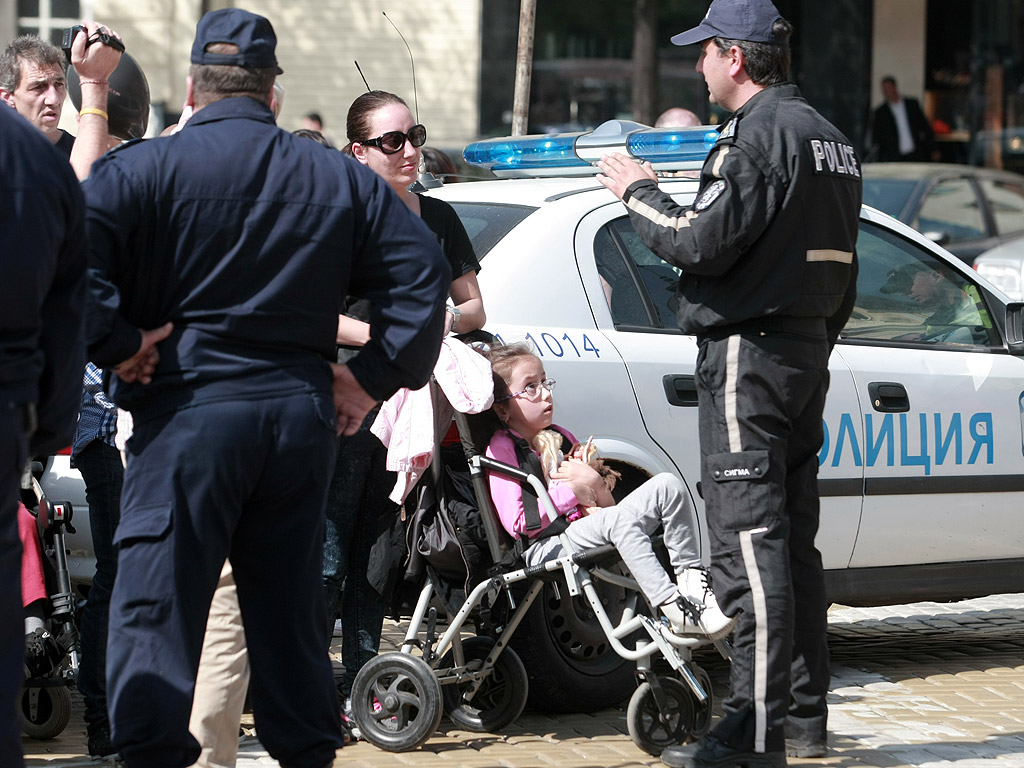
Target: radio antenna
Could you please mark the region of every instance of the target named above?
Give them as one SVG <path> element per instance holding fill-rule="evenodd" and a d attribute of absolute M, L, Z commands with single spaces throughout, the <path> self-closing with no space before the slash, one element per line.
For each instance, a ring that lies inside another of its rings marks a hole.
<path fill-rule="evenodd" d="M 399 35 L 406 47 L 410 57 L 414 96 L 414 101 L 416 122 L 419 123 L 418 110 L 418 97 L 416 85 L 415 65 L 412 51 L 408 43 L 395 23 L 388 17 L 386 11 L 382 11 L 382 14 L 396 31 Z"/>
<path fill-rule="evenodd" d="M 354 62 L 355 66 L 361 77 L 368 92 L 372 91 L 359 65 L 357 60 Z"/>

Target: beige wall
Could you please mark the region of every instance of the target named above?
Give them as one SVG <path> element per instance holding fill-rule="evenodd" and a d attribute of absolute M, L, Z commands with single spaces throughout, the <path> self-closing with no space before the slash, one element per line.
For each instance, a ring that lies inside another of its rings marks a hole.
<path fill-rule="evenodd" d="M 415 109 L 409 53 L 397 33 L 381 13 L 381 3 L 364 0 L 241 0 L 235 4 L 270 18 L 278 36 L 278 59 L 285 72 L 280 81 L 285 90 L 284 107 L 278 123 L 289 131 L 299 127 L 303 113 L 317 111 L 324 117 L 325 131 L 340 146 L 345 143 L 345 119 L 349 103 L 366 89 L 353 63 L 357 59 L 371 87 L 396 92 Z M 441 148 L 459 148 L 477 137 L 480 66 L 479 36 L 480 0 L 438 0 L 421 4 L 397 4 L 388 13 L 411 46 L 415 60 L 420 122 L 428 127 L 428 143 Z M 200 0 L 92 0 L 94 17 L 117 30 L 147 75 L 153 102 L 165 101 L 169 112 L 179 112 L 184 101 L 190 49 L 201 6 Z M 69 104 L 63 126 L 74 133 L 74 113 Z M 219 0 L 213 7 L 230 6 L 230 0 Z"/>
<path fill-rule="evenodd" d="M 874 5 L 874 33 L 872 63 L 872 105 L 880 104 L 882 100 L 880 81 L 886 74 L 896 77 L 900 92 L 908 96 L 921 99 L 924 93 L 925 77 L 926 23 L 926 0 L 877 0 Z"/>
<path fill-rule="evenodd" d="M 279 122 L 286 129 L 298 128 L 303 114 L 314 110 L 324 117 L 325 131 L 339 146 L 345 143 L 345 122 L 348 106 L 365 88 L 353 62 L 357 60 L 371 88 L 392 91 L 403 97 L 415 112 L 410 56 L 397 32 L 382 14 L 383 8 L 405 37 L 414 54 L 420 121 L 428 127 L 428 144 L 440 147 L 454 147 L 476 138 L 478 118 L 480 0 L 438 0 L 428 3 L 395 3 L 390 5 L 364 0 L 250 0 L 244 6 L 271 19 L 278 36 L 278 59 L 285 72 L 280 81 L 285 89 L 285 103 Z"/>

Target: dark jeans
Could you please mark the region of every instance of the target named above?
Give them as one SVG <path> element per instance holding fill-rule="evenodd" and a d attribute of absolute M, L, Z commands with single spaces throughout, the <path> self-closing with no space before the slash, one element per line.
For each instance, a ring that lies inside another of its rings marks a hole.
<path fill-rule="evenodd" d="M 120 517 L 121 493 L 124 475 L 119 451 L 101 440 L 94 440 L 74 457 L 75 466 L 80 470 L 86 486 L 86 497 L 89 504 L 89 520 L 96 562 L 96 570 L 82 614 L 80 632 L 81 660 L 76 684 L 84 699 L 84 718 L 90 734 L 104 726 L 109 726 L 106 701 L 105 664 L 110 596 L 117 571 L 117 552 L 112 540 Z"/>
<path fill-rule="evenodd" d="M 323 581 L 327 611 L 326 641 L 329 646 L 341 596 L 342 656 L 344 667 L 341 689 L 345 696 L 349 696 L 357 672 L 378 653 L 385 607 L 383 588 L 386 575 L 379 572 L 387 567 L 382 557 L 372 557 L 375 543 L 388 544 L 387 536 L 398 508 L 388 497 L 397 476 L 385 469 L 386 449 L 369 430 L 377 412 L 376 408 L 367 417 L 359 432 L 352 436 L 339 438 L 337 458 L 326 502 L 326 531 L 323 556 Z"/>

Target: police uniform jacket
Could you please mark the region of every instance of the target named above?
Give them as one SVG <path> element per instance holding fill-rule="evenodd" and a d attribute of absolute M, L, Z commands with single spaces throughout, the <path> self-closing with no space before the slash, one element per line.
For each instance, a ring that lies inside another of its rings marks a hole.
<path fill-rule="evenodd" d="M 861 198 L 860 164 L 848 139 L 807 104 L 792 83 L 763 88 L 727 120 L 702 168 L 700 191 L 690 207 L 677 205 L 648 180 L 631 183 L 624 196 L 635 229 L 658 256 L 682 269 L 678 321 L 683 331 L 701 336 L 715 329 L 728 332 L 730 328 L 755 328 L 763 318 L 826 318 L 833 343 L 852 308 L 855 289 L 855 247 Z"/>
<path fill-rule="evenodd" d="M 399 388 L 423 386 L 437 358 L 451 276 L 434 236 L 376 174 L 338 152 L 278 129 L 267 106 L 246 96 L 217 101 L 199 110 L 177 135 L 129 143 L 98 160 L 85 184 L 90 282 L 93 299 L 89 328 L 91 360 L 104 368 L 131 357 L 139 349 L 140 331 L 174 322 L 174 333 L 159 346 L 160 362 L 151 385 L 112 383 L 112 396 L 122 406 L 139 416 L 224 397 L 274 395 L 300 387 L 329 388 L 339 310 L 346 294 L 365 296 L 371 301 L 371 340 L 348 366 L 369 395 L 384 400 Z"/>
<path fill-rule="evenodd" d="M 37 404 L 38 426 L 29 447 L 33 454 L 50 453 L 70 444 L 76 422 L 85 358 L 83 327 L 86 294 L 82 191 L 66 158 L 35 128 L 10 108 L 0 108 L 0 323 L 0 408 Z"/>

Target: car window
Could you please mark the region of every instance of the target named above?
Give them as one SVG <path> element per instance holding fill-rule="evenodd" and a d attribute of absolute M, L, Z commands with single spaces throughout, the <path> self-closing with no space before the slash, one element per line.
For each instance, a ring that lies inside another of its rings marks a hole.
<path fill-rule="evenodd" d="M 478 260 L 482 261 L 485 255 L 515 227 L 534 211 L 536 207 L 482 203 L 453 202 L 452 205 L 466 229 L 474 248 Z"/>
<path fill-rule="evenodd" d="M 903 211 L 911 194 L 917 185 L 917 180 L 886 179 L 864 177 L 863 182 L 863 202 L 894 217 L 898 218 Z"/>
<path fill-rule="evenodd" d="M 594 249 L 596 264 L 602 280 L 602 287 L 617 329 L 676 329 L 677 289 L 680 271 L 655 255 L 642 241 L 626 216 L 604 225 L 595 236 Z"/>
<path fill-rule="evenodd" d="M 1004 234 L 1024 231 L 1024 185 L 1001 179 L 980 179 L 983 193 L 989 203 L 989 207 L 994 217 L 997 234 Z"/>
<path fill-rule="evenodd" d="M 952 178 L 942 180 L 933 185 L 926 195 L 920 208 L 914 228 L 923 233 L 940 232 L 947 234 L 950 242 L 982 237 L 987 235 L 982 211 L 973 185 L 968 178 Z"/>
<path fill-rule="evenodd" d="M 915 346 L 926 344 L 959 348 L 1000 346 L 999 337 L 978 288 L 958 272 L 944 264 L 930 252 L 881 227 L 862 221 L 857 246 L 859 268 L 856 305 L 842 335 L 843 339 L 891 342 L 906 342 Z"/>

